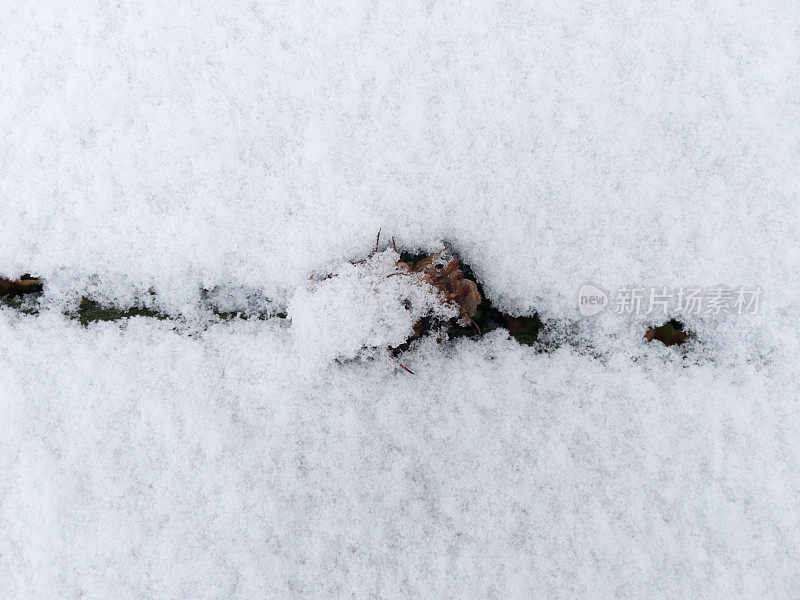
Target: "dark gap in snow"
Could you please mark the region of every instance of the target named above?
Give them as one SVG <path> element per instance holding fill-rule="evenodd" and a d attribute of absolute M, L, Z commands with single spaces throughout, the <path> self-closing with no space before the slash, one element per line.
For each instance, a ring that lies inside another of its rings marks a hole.
<path fill-rule="evenodd" d="M 18 280 L 0 279 L 0 296 L 10 296 L 15 297 L 30 294 L 39 294 L 42 290 L 42 284 L 38 279 L 33 277 L 29 274 L 23 274 Z"/>
<path fill-rule="evenodd" d="M 485 333 L 501 328 L 506 329 L 510 336 L 522 344 L 533 345 L 537 342 L 544 323 L 536 312 L 531 316 L 512 316 L 497 309 L 486 295 L 482 286 L 471 267 L 459 261 L 459 267 L 465 279 L 475 282 L 481 299 L 471 318 L 472 323 L 465 324 L 457 319 L 451 319 L 446 325 L 446 334 L 449 339 L 464 337 L 476 338 Z M 77 319 L 85 326 L 94 322 L 115 321 L 138 316 L 166 320 L 175 319 L 171 315 L 142 305 L 125 308 L 105 304 L 83 297 L 77 310 L 68 315 Z M 38 314 L 38 302 L 43 290 L 42 282 L 28 273 L 15 280 L 0 278 L 0 304 L 27 314 Z M 216 306 L 210 298 L 210 291 L 203 289 L 202 294 L 203 303 L 215 317 L 221 320 L 287 318 L 286 313 L 251 306 L 247 311 L 224 310 Z M 682 345 L 692 337 L 692 332 L 686 329 L 683 323 L 674 318 L 661 325 L 652 325 L 643 336 L 647 343 L 656 339 L 667 346 Z M 391 350 L 396 356 L 409 348 L 411 342 L 428 333 L 438 325 L 427 318 L 420 320 L 415 330 L 415 336 Z M 401 251 L 399 260 L 413 266 L 439 255 Z M 451 251 L 448 256 L 451 260 L 458 258 Z"/>
<path fill-rule="evenodd" d="M 530 316 L 513 316 L 502 312 L 495 307 L 487 296 L 481 283 L 470 266 L 459 259 L 461 270 L 465 278 L 476 283 L 481 299 L 476 311 L 471 317 L 475 325 L 461 325 L 455 320 L 448 326 L 447 331 L 449 338 L 468 337 L 478 337 L 483 334 L 499 328 L 507 329 L 511 337 L 526 345 L 533 345 L 538 339 L 539 334 L 544 325 L 537 312 Z M 402 262 L 413 264 L 425 259 L 429 255 L 425 253 L 413 253 L 404 251 L 400 253 Z"/>
<path fill-rule="evenodd" d="M 678 345 L 684 344 L 693 335 L 690 331 L 686 329 L 683 323 L 675 319 L 672 319 L 660 326 L 651 326 L 644 335 L 644 339 L 649 342 L 655 339 L 667 346 Z"/>

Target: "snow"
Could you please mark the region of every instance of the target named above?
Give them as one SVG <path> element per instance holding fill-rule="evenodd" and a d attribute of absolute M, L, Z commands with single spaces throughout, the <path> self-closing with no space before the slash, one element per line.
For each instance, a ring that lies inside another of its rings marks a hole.
<path fill-rule="evenodd" d="M 800 5 L 780 2 L 717 2 L 540 2 L 519 6 L 475 2 L 423 3 L 234 2 L 223 5 L 200 3 L 6 2 L 0 14 L 0 86 L 1 226 L 0 271 L 11 274 L 33 271 L 67 290 L 83 289 L 99 276 L 105 295 L 125 303 L 153 288 L 165 308 L 178 311 L 197 301 L 198 288 L 225 284 L 258 290 L 281 303 L 319 266 L 364 257 L 379 228 L 405 245 L 434 250 L 446 239 L 486 282 L 487 289 L 509 309 L 572 315 L 576 290 L 586 282 L 608 286 L 785 283 L 800 266 L 796 244 L 800 80 L 797 35 Z M 772 298 L 782 307 L 791 294 Z"/>
<path fill-rule="evenodd" d="M 797 579 L 800 417 L 792 401 L 799 379 L 774 378 L 774 372 L 744 364 L 737 369 L 687 363 L 666 348 L 654 346 L 637 362 L 620 354 L 607 364 L 567 348 L 549 354 L 522 347 L 501 332 L 443 347 L 429 339 L 403 358 L 416 373 L 410 377 L 386 357 L 300 372 L 290 329 L 271 320 L 216 325 L 195 337 L 171 331 L 169 324 L 141 318 L 84 329 L 59 315 L 20 318 L 1 311 L 0 350 L 5 361 L 0 446 L 3 534 L 0 584 L 8 597 L 339 597 L 741 597 L 791 597 L 799 588 Z"/>
<path fill-rule="evenodd" d="M 0 598 L 542 597 L 546 598 L 793 597 L 798 595 L 800 446 L 800 301 L 800 160 L 800 4 L 770 1 L 558 2 L 519 3 L 425 2 L 25 2 L 10 0 L 0 13 L 0 277 L 42 276 L 46 291 L 36 317 L 0 307 Z M 477 340 L 418 341 L 402 357 L 410 376 L 383 350 L 407 334 L 416 317 L 439 306 L 407 277 L 385 277 L 396 256 L 386 248 L 392 235 L 403 249 L 433 251 L 447 243 L 472 270 L 495 306 L 514 315 L 540 313 L 546 349 L 521 346 L 499 329 Z M 623 287 L 759 287 L 764 291 L 757 314 L 698 314 L 684 318 L 695 339 L 680 349 L 642 343 L 643 331 L 670 315 L 578 314 L 576 296 L 583 284 L 613 293 Z M 83 296 L 120 306 L 144 305 L 174 315 L 172 322 L 141 318 L 84 327 L 65 316 Z M 269 318 L 220 321 L 211 309 Z M 380 228 L 384 242 L 368 263 L 350 264 L 369 256 Z M 393 311 L 403 296 L 413 295 L 412 312 Z"/>
<path fill-rule="evenodd" d="M 336 359 L 347 360 L 365 356 L 373 350 L 386 350 L 400 346 L 414 335 L 414 324 L 424 318 L 431 318 L 442 323 L 459 316 L 459 309 L 449 303 L 438 289 L 424 282 L 421 273 L 405 272 L 398 267 L 401 256 L 393 250 L 387 249 L 356 264 L 346 263 L 329 275 L 316 276 L 296 291 L 288 306 L 288 316 L 291 321 L 295 344 L 301 349 L 304 358 L 319 362 L 322 366 Z"/>

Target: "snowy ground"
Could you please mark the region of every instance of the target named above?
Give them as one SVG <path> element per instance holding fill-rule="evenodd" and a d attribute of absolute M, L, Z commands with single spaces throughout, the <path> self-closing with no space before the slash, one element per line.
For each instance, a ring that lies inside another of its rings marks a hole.
<path fill-rule="evenodd" d="M 43 310 L 35 317 L 0 308 L 0 598 L 793 598 L 800 594 L 800 201 L 800 3 L 671 2 L 412 3 L 281 3 L 4 2 L 0 16 L 0 276 L 39 275 L 47 284 Z M 547 325 L 548 352 L 519 345 L 498 329 L 479 340 L 418 344 L 402 357 L 412 377 L 381 351 L 340 363 L 330 358 L 354 354 L 343 333 L 355 329 L 368 340 L 381 306 L 319 319 L 307 279 L 368 255 L 379 228 L 407 248 L 434 250 L 447 241 L 473 269 L 495 305 L 517 315 L 538 311 Z M 685 351 L 641 342 L 644 329 L 665 316 L 602 314 L 581 318 L 575 302 L 583 283 L 607 289 L 739 286 L 763 290 L 757 314 L 689 315 L 684 320 L 697 335 Z M 175 322 L 141 318 L 84 327 L 62 315 L 83 296 L 125 307 L 142 302 L 175 315 Z M 283 319 L 213 323 L 201 306 L 203 288 L 229 309 L 259 306 L 306 316 L 303 327 Z"/>

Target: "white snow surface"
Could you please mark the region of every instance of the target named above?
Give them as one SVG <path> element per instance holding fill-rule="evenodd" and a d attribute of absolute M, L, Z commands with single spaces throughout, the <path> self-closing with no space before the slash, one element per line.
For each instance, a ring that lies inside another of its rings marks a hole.
<path fill-rule="evenodd" d="M 790 598 L 798 592 L 800 420 L 794 399 L 800 381 L 780 367 L 724 367 L 687 363 L 666 347 L 652 346 L 635 361 L 621 354 L 605 362 L 565 348 L 548 355 L 519 345 L 497 330 L 481 340 L 442 346 L 429 339 L 403 357 L 416 374 L 408 375 L 386 356 L 302 372 L 290 329 L 276 320 L 220 324 L 194 337 L 172 331 L 169 324 L 142 318 L 84 328 L 60 315 L 22 317 L 0 310 L 0 354 L 4 358 L 0 430 L 1 499 L 0 586 L 8 598 L 447 598 L 757 598 Z"/>
<path fill-rule="evenodd" d="M 0 307 L 0 598 L 721 598 L 794 598 L 800 596 L 800 73 L 800 3 L 762 0 L 467 2 L 129 2 L 0 2 L 0 277 L 41 276 L 46 290 L 38 316 Z M 437 306 L 407 279 L 386 276 L 392 235 L 402 249 L 432 251 L 447 243 L 472 269 L 495 306 L 514 314 L 541 314 L 546 349 L 521 346 L 500 329 L 477 339 L 443 342 L 423 338 L 401 357 L 411 376 L 384 350 L 413 325 L 412 315 L 392 311 L 404 294 L 416 294 L 415 311 Z M 759 313 L 687 316 L 694 340 L 679 350 L 641 341 L 644 328 L 667 316 L 577 315 L 576 294 L 583 283 L 602 287 L 761 286 Z M 175 315 L 173 322 L 140 318 L 83 326 L 65 315 L 83 296 L 125 307 L 140 303 Z M 219 321 L 210 308 L 251 314 L 289 313 L 290 319 Z M 369 256 L 381 228 L 381 250 L 366 263 L 350 264 Z"/>
<path fill-rule="evenodd" d="M 380 227 L 402 245 L 436 249 L 445 239 L 480 276 L 491 293 L 509 309 L 572 315 L 577 288 L 588 281 L 607 286 L 787 283 L 799 269 L 797 244 L 800 117 L 800 3 L 782 1 L 551 1 L 525 3 L 477 2 L 133 2 L 8 0 L 0 7 L 0 272 L 11 275 L 34 271 L 62 290 L 93 289 L 122 303 L 153 288 L 164 306 L 177 311 L 195 302 L 200 287 L 223 285 L 257 289 L 282 302 L 320 265 L 365 257 Z M 782 304 L 791 294 L 773 294 Z"/>

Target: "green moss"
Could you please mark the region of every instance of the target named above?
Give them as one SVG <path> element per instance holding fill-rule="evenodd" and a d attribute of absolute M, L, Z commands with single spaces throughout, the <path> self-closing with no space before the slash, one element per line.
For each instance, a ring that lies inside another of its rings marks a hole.
<path fill-rule="evenodd" d="M 482 286 L 469 266 L 461 264 L 461 269 L 465 277 L 476 282 L 482 299 L 473 318 L 474 324 L 463 327 L 453 322 L 447 330 L 450 338 L 467 337 L 475 337 L 498 328 L 507 329 L 510 336 L 522 344 L 531 345 L 537 341 L 539 333 L 543 325 L 537 314 L 527 317 L 513 317 L 497 310 L 487 298 Z M 92 322 L 115 321 L 138 316 L 167 320 L 173 318 L 166 314 L 152 309 L 141 307 L 125 309 L 106 305 L 84 298 L 76 312 L 68 314 L 85 326 Z M 275 313 L 267 311 L 250 314 L 239 312 L 229 312 L 210 309 L 218 319 L 225 321 L 256 319 L 261 320 L 272 318 L 287 319 L 287 314 L 283 312 Z M 4 295 L 0 300 L 0 304 L 28 314 L 38 313 L 35 303 L 28 299 Z M 413 264 L 425 258 L 427 253 L 401 252 L 401 260 Z"/>
<path fill-rule="evenodd" d="M 691 334 L 684 329 L 684 325 L 678 321 L 673 319 L 658 327 L 653 327 L 649 329 L 645 336 L 648 341 L 655 339 L 667 346 L 678 345 L 685 343 Z"/>
<path fill-rule="evenodd" d="M 24 297 L 9 295 L 0 296 L 0 306 L 4 306 L 15 310 L 21 313 L 33 315 L 38 314 L 38 309 L 35 302 L 32 301 L 31 297 Z M 35 298 L 38 299 L 39 294 L 35 294 Z"/>
<path fill-rule="evenodd" d="M 114 307 L 103 306 L 96 302 L 86 299 L 84 299 L 81 303 L 77 313 L 77 317 L 81 324 L 85 326 L 92 322 L 109 321 L 114 321 L 137 316 L 150 317 L 162 320 L 169 319 L 168 315 L 147 308 L 135 307 L 125 310 Z"/>
<path fill-rule="evenodd" d="M 0 297 L 0 305 L 17 310 L 22 310 L 22 299 L 16 296 L 5 295 Z"/>
<path fill-rule="evenodd" d="M 287 314 L 283 312 L 274 313 L 270 312 L 261 312 L 250 314 L 249 313 L 235 312 L 219 311 L 214 309 L 212 312 L 218 319 L 225 321 L 230 321 L 238 319 L 245 320 L 266 320 L 270 318 L 276 318 L 283 319 L 287 318 Z"/>

